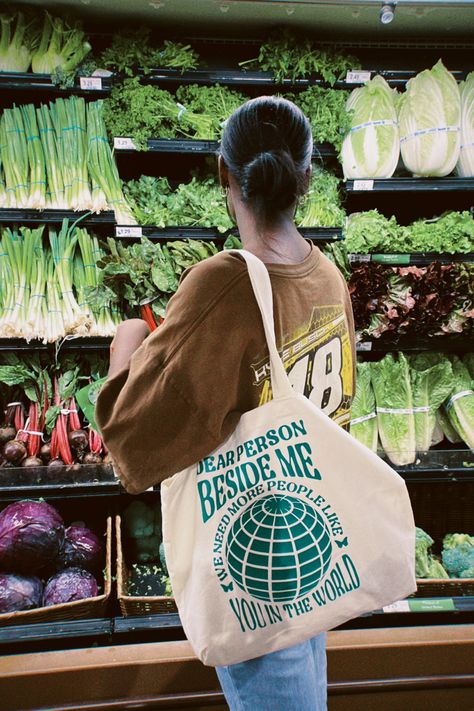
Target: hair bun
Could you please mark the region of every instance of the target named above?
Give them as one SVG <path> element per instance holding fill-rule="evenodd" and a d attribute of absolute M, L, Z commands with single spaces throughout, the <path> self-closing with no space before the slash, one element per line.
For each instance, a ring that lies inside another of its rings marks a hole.
<path fill-rule="evenodd" d="M 259 152 L 250 163 L 246 164 L 243 174 L 241 187 L 244 199 L 259 202 L 270 210 L 274 207 L 278 207 L 280 211 L 292 205 L 300 193 L 298 170 L 289 151 L 281 148 L 267 150 Z"/>

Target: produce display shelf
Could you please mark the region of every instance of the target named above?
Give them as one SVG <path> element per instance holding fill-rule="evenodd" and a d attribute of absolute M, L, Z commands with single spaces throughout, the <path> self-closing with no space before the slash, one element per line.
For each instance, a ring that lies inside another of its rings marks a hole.
<path fill-rule="evenodd" d="M 21 644 L 58 639 L 75 639 L 87 637 L 102 638 L 109 638 L 113 630 L 113 618 L 95 618 L 91 619 L 83 619 L 67 621 L 58 621 L 47 623 L 28 624 L 0 627 L 0 645 L 3 646 L 15 644 Z"/>
<path fill-rule="evenodd" d="M 31 497 L 36 498 L 42 496 L 50 498 L 67 497 L 95 496 L 102 495 L 118 494 L 122 491 L 111 464 L 89 465 L 74 464 L 66 466 L 52 468 L 48 466 L 0 468 L 0 501 Z"/>
<path fill-rule="evenodd" d="M 193 239 L 218 241 L 224 240 L 231 235 L 238 235 L 238 229 L 230 229 L 224 232 L 219 232 L 215 227 L 201 227 L 171 226 L 163 228 L 152 226 L 138 226 L 116 225 L 115 230 L 115 237 L 123 239 L 140 239 L 143 235 L 154 241 L 165 241 L 177 239 Z M 303 227 L 298 230 L 305 237 L 317 242 L 338 241 L 343 239 L 343 232 L 341 228 Z"/>
<path fill-rule="evenodd" d="M 242 86 L 257 86 L 262 88 L 279 86 L 305 88 L 312 86 L 330 86 L 321 76 L 313 75 L 308 77 L 295 79 L 287 78 L 280 82 L 276 81 L 272 72 L 265 71 L 228 68 L 214 68 L 190 70 L 181 73 L 178 69 L 157 68 L 152 68 L 149 74 L 144 74 L 142 70 L 138 69 L 137 74 L 141 75 L 147 83 L 156 83 L 160 84 L 173 83 L 187 84 L 191 83 L 202 84 L 216 84 Z M 336 81 L 332 88 L 341 89 L 351 89 L 364 83 L 368 77 L 364 74 L 369 74 L 371 79 L 376 75 L 381 75 L 391 87 L 404 86 L 408 80 L 416 76 L 418 70 L 395 70 L 376 68 L 372 66 L 353 72 L 354 76 Z M 450 70 L 458 82 L 463 80 L 469 72 L 462 70 Z"/>
<path fill-rule="evenodd" d="M 92 88 L 82 88 L 81 81 L 78 77 L 71 87 L 64 88 L 53 82 L 49 74 L 22 73 L 10 72 L 0 72 L 0 90 L 6 90 L 37 91 L 62 94 L 68 93 L 81 94 L 86 96 L 98 94 L 102 95 L 110 92 L 112 87 L 112 81 L 110 77 L 100 77 L 100 82 L 90 82 L 91 78 L 87 77 L 86 85 L 92 86 Z"/>
<path fill-rule="evenodd" d="M 104 211 L 99 213 L 83 212 L 77 212 L 70 210 L 59 210 L 49 209 L 44 211 L 29 209 L 2 209 L 0 211 L 0 223 L 44 224 L 42 223 L 59 224 L 66 218 L 72 222 L 80 219 L 80 226 L 93 226 L 111 224 L 115 224 L 115 215 L 113 211 Z"/>
<path fill-rule="evenodd" d="M 89 351 L 100 350 L 110 347 L 111 337 L 81 337 L 69 336 L 59 342 L 43 344 L 45 343 L 35 340 L 29 342 L 20 338 L 0 338 L 0 351 L 48 351 L 52 353 L 62 350 L 85 350 Z"/>
<path fill-rule="evenodd" d="M 358 354 L 370 353 L 381 354 L 392 352 L 408 351 L 412 352 L 423 351 L 432 351 L 466 353 L 474 350 L 474 334 L 448 334 L 423 338 L 417 338 L 400 336 L 395 339 L 382 337 L 379 339 L 359 341 L 356 345 L 356 350 Z"/>
<path fill-rule="evenodd" d="M 349 262 L 352 264 L 372 262 L 384 265 L 402 266 L 415 265 L 419 266 L 428 265 L 434 262 L 439 262 L 445 264 L 457 262 L 474 262 L 474 253 L 441 254 L 433 252 L 419 252 L 421 253 L 400 254 L 402 253 L 394 254 L 349 254 Z"/>
<path fill-rule="evenodd" d="M 394 177 L 387 179 L 377 179 L 347 180 L 345 184 L 346 193 L 387 192 L 395 191 L 424 192 L 438 191 L 457 192 L 470 192 L 474 190 L 474 178 L 449 177 L 441 178 Z"/>
<path fill-rule="evenodd" d="M 219 141 L 213 140 L 209 140 L 162 138 L 148 139 L 147 143 L 148 151 L 152 152 L 182 154 L 216 155 L 219 149 Z M 128 137 L 114 137 L 114 150 L 117 155 L 138 152 L 133 143 L 132 139 Z M 328 143 L 314 144 L 313 151 L 313 156 L 317 158 L 323 158 L 336 157 L 337 153 L 334 147 Z"/>
<path fill-rule="evenodd" d="M 470 482 L 474 481 L 474 449 L 431 449 L 425 452 L 418 453 L 414 464 L 394 467 L 397 471 L 406 481 L 411 483 L 431 481 L 460 481 Z M 391 462 L 386 458 L 387 463 Z"/>

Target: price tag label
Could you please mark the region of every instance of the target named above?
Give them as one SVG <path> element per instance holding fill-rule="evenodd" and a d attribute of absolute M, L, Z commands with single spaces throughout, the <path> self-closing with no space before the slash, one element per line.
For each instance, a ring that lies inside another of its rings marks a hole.
<path fill-rule="evenodd" d="M 94 90 L 98 91 L 102 90 L 102 78 L 98 77 L 80 77 L 80 88 L 84 90 Z"/>
<path fill-rule="evenodd" d="M 381 264 L 407 266 L 410 264 L 410 254 L 376 254 L 372 255 L 372 261 Z"/>
<path fill-rule="evenodd" d="M 368 254 L 369 255 L 359 254 L 350 254 L 349 257 L 349 262 L 352 263 L 370 262 L 372 258 L 372 255 Z"/>
<path fill-rule="evenodd" d="M 346 77 L 346 83 L 351 84 L 355 84 L 364 83 L 370 80 L 371 76 L 371 71 L 362 71 L 348 71 Z"/>
<path fill-rule="evenodd" d="M 114 148 L 121 150 L 135 150 L 136 147 L 131 138 L 127 137 L 114 137 Z"/>
<path fill-rule="evenodd" d="M 372 349 L 372 342 L 358 342 L 356 346 L 356 350 L 359 351 L 371 351 Z"/>
<path fill-rule="evenodd" d="M 383 613 L 391 613 L 410 612 L 410 606 L 408 600 L 402 600 L 383 607 Z"/>
<path fill-rule="evenodd" d="M 353 190 L 356 191 L 369 191 L 373 190 L 374 180 L 354 180 L 353 183 Z"/>
<path fill-rule="evenodd" d="M 138 238 L 142 237 L 142 226 L 116 226 L 115 233 L 117 237 L 133 237 Z"/>
<path fill-rule="evenodd" d="M 409 607 L 411 612 L 437 612 L 452 611 L 456 609 L 452 598 L 440 598 L 426 599 L 414 598 L 409 600 Z"/>

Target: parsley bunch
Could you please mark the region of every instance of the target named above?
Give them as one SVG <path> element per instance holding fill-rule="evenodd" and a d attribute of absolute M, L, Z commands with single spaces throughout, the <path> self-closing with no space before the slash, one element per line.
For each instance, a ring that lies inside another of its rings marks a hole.
<path fill-rule="evenodd" d="M 294 82 L 298 79 L 307 78 L 314 74 L 321 76 L 329 85 L 333 86 L 337 80 L 343 79 L 348 70 L 360 68 L 360 62 L 353 56 L 331 51 L 316 48 L 310 39 L 297 39 L 288 32 L 284 32 L 270 38 L 268 42 L 262 44 L 257 58 L 240 63 L 240 66 L 256 67 L 261 70 L 272 72 L 277 83 L 282 83 L 286 78 Z"/>
<path fill-rule="evenodd" d="M 311 122 L 314 142 L 330 142 L 339 152 L 342 147 L 343 140 L 351 126 L 351 115 L 345 108 L 349 92 L 342 90 L 337 90 L 316 86 L 312 86 L 297 95 L 287 95 L 287 97 L 296 103 Z"/>
<path fill-rule="evenodd" d="M 199 56 L 190 45 L 165 40 L 162 45 L 155 47 L 151 44 L 149 29 L 142 29 L 113 35 L 111 46 L 105 49 L 98 59 L 98 63 L 101 67 L 130 76 L 139 68 L 146 74 L 150 73 L 154 67 L 178 68 L 183 72 L 190 69 L 196 69 L 199 64 Z"/>

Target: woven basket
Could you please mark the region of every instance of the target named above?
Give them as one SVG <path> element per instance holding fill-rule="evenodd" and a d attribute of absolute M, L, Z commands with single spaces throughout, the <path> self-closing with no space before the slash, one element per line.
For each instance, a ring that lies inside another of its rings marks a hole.
<path fill-rule="evenodd" d="M 128 595 L 129 570 L 123 555 L 123 550 L 121 536 L 121 517 L 117 514 L 116 519 L 117 553 L 117 593 L 121 611 L 124 616 L 135 616 L 157 614 L 167 614 L 177 612 L 176 604 L 173 598 L 162 596 L 132 596 Z"/>
<path fill-rule="evenodd" d="M 104 592 L 96 597 L 72 602 L 29 610 L 10 613 L 0 614 L 0 626 L 8 626 L 24 624 L 43 623 L 91 618 L 104 617 L 111 590 L 112 569 L 111 565 L 112 557 L 112 519 L 108 516 L 106 526 L 106 542 L 105 569 L 103 585 Z"/>

